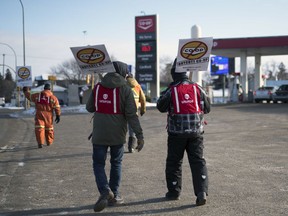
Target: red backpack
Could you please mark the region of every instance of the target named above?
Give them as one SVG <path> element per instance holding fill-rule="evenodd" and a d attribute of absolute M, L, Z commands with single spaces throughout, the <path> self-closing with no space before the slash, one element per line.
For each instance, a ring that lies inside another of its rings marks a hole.
<path fill-rule="evenodd" d="M 99 82 L 95 87 L 93 91 L 94 91 L 95 99 L 95 111 L 100 113 L 109 114 L 122 114 L 120 110 L 120 101 L 119 88 L 109 88 L 103 87 Z"/>
<path fill-rule="evenodd" d="M 174 114 L 186 114 L 201 113 L 202 111 L 200 93 L 200 89 L 199 89 L 197 84 L 195 83 L 183 83 L 176 86 L 171 86 L 172 97 L 172 101 L 174 110 Z"/>

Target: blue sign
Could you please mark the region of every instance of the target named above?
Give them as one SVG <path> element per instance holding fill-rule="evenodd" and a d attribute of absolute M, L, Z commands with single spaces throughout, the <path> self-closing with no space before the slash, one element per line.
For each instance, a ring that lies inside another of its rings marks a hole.
<path fill-rule="evenodd" d="M 211 57 L 211 67 L 210 72 L 211 70 L 211 76 L 216 75 L 227 75 L 229 72 L 229 58 L 227 57 L 218 56 L 215 56 Z"/>

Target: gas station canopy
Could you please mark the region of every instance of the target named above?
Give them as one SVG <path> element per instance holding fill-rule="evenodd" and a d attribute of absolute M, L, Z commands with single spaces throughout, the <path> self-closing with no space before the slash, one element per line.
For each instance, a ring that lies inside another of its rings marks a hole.
<path fill-rule="evenodd" d="M 243 90 L 244 101 L 248 100 L 247 99 L 248 87 L 247 64 L 247 57 L 251 56 L 254 57 L 254 63 L 255 67 L 254 72 L 254 87 L 251 87 L 255 90 L 259 87 L 264 85 L 264 80 L 262 75 L 261 66 L 261 56 L 286 55 L 288 55 L 288 36 L 271 36 L 269 37 L 256 37 L 238 38 L 216 39 L 213 40 L 213 45 L 211 53 L 213 55 L 227 57 L 231 58 L 240 57 L 240 70 L 241 74 L 242 74 L 240 78 Z"/>
<path fill-rule="evenodd" d="M 232 58 L 235 57 L 239 57 L 245 51 L 247 56 L 253 56 L 258 55 L 262 56 L 283 55 L 288 55 L 288 36 L 273 36 L 269 37 L 259 37 L 237 38 L 215 39 L 213 41 L 212 55 L 223 56 Z"/>

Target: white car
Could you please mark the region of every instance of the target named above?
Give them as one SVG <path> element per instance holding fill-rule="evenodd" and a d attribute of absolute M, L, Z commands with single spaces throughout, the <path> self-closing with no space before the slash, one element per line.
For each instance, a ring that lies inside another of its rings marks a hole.
<path fill-rule="evenodd" d="M 273 100 L 272 97 L 273 94 L 277 89 L 279 87 L 275 86 L 261 86 L 263 87 L 259 87 L 255 92 L 254 90 L 254 99 L 255 103 L 257 103 L 265 101 L 268 103 L 269 103 Z"/>
<path fill-rule="evenodd" d="M 0 106 L 4 107 L 5 105 L 5 97 L 0 97 Z"/>

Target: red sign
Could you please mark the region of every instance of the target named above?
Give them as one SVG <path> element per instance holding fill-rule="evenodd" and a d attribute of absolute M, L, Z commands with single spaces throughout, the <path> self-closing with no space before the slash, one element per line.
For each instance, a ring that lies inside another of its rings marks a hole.
<path fill-rule="evenodd" d="M 151 46 L 147 45 L 148 46 L 142 46 L 141 49 L 142 52 L 150 52 L 152 50 Z"/>
<path fill-rule="evenodd" d="M 156 32 L 156 15 L 152 16 L 145 16 L 135 17 L 136 20 L 135 21 L 136 26 L 135 27 L 136 31 L 136 35 L 138 33 L 143 33 Z"/>
<path fill-rule="evenodd" d="M 276 47 L 274 48 L 279 47 L 287 46 L 288 44 L 288 36 L 274 36 L 270 37 L 263 37 L 243 38 L 236 38 L 214 39 L 213 42 L 213 48 L 214 50 L 219 49 L 235 49 L 239 48 L 242 49 L 247 48 Z"/>

